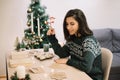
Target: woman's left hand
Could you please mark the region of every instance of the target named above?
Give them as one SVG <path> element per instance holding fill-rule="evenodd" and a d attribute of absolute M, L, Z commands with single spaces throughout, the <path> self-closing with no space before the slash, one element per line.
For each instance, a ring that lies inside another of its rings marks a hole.
<path fill-rule="evenodd" d="M 61 59 L 56 59 L 55 62 L 58 63 L 62 64 L 66 64 L 68 60 L 67 58 L 59 58 Z"/>

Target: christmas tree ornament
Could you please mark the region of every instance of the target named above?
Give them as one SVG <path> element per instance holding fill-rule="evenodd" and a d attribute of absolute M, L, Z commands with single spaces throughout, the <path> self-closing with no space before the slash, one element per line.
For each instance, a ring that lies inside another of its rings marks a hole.
<path fill-rule="evenodd" d="M 31 23 L 28 19 L 27 24 L 27 26 L 30 27 L 31 25 Z"/>
<path fill-rule="evenodd" d="M 35 4 L 35 0 L 32 0 L 32 4 Z"/>
<path fill-rule="evenodd" d="M 27 11 L 27 13 L 31 13 L 32 11 L 32 9 L 30 7 Z"/>
<path fill-rule="evenodd" d="M 43 41 L 41 37 L 40 40 L 41 43 Z"/>
<path fill-rule="evenodd" d="M 34 32 L 30 33 L 33 35 L 36 33 Z"/>
<path fill-rule="evenodd" d="M 48 22 L 46 21 L 43 22 L 46 24 L 48 24 Z"/>

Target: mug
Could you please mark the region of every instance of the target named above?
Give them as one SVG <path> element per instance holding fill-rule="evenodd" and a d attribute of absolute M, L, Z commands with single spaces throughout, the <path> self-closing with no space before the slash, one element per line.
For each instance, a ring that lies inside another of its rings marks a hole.
<path fill-rule="evenodd" d="M 49 44 L 43 44 L 43 46 L 44 52 L 48 52 L 49 50 Z"/>

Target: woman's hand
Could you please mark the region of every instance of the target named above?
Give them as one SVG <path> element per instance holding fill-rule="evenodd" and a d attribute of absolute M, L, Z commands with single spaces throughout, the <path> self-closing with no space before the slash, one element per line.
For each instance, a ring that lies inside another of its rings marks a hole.
<path fill-rule="evenodd" d="M 56 59 L 55 62 L 58 63 L 62 64 L 66 64 L 68 60 L 68 58 L 59 58 L 61 59 Z"/>
<path fill-rule="evenodd" d="M 48 32 L 47 30 L 47 35 L 55 35 L 55 31 L 54 28 L 49 28 Z"/>

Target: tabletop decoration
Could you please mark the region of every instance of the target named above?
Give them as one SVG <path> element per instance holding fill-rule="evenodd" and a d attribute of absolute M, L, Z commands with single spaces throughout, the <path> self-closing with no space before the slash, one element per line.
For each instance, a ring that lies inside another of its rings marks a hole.
<path fill-rule="evenodd" d="M 54 55 L 53 54 L 48 52 L 49 53 L 42 53 L 44 54 L 40 53 L 37 53 L 33 56 L 36 56 L 34 57 L 40 60 L 41 61 L 48 59 L 50 59 L 54 57 Z"/>
<path fill-rule="evenodd" d="M 25 77 L 26 71 L 25 66 L 17 66 L 16 71 L 17 71 L 17 75 L 19 79 L 24 79 Z"/>
<path fill-rule="evenodd" d="M 29 71 L 35 74 L 40 73 L 44 73 L 44 69 L 43 71 L 42 67 L 33 67 L 35 68 L 30 68 Z"/>
<path fill-rule="evenodd" d="M 30 77 L 30 75 L 28 74 L 26 74 L 26 70 L 24 66 L 20 65 L 22 66 L 18 66 L 17 65 L 16 70 L 14 74 L 14 75 L 11 76 L 11 80 L 31 80 Z"/>
<path fill-rule="evenodd" d="M 17 72 L 15 72 L 13 76 L 12 74 L 11 78 L 10 76 L 11 80 L 31 80 L 30 75 L 28 74 L 26 74 L 24 79 L 19 79 L 17 75 Z"/>
<path fill-rule="evenodd" d="M 49 52 L 49 44 L 43 44 L 44 53 L 45 52 Z"/>

